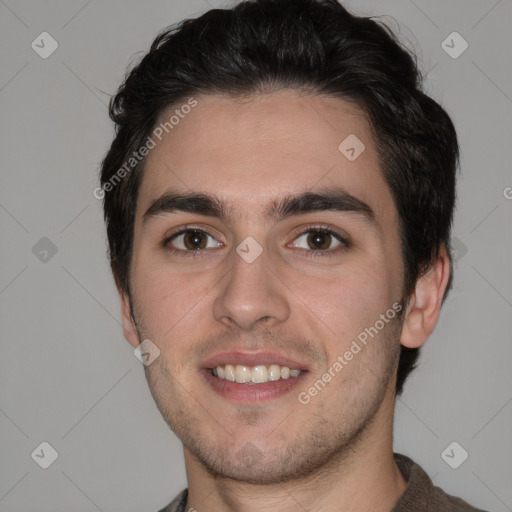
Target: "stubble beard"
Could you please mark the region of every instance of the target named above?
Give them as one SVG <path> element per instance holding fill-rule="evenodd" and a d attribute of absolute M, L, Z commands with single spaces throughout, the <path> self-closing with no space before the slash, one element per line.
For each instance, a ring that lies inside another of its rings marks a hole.
<path fill-rule="evenodd" d="M 194 397 L 172 374 L 162 357 L 149 366 L 145 367 L 146 377 L 155 402 L 165 421 L 182 442 L 184 447 L 202 466 L 213 479 L 226 479 L 258 485 L 278 484 L 308 478 L 315 481 L 315 475 L 331 471 L 335 472 L 357 455 L 358 446 L 363 444 L 381 406 L 390 382 L 397 367 L 400 349 L 397 339 L 402 326 L 394 321 L 382 338 L 372 341 L 380 346 L 372 352 L 375 357 L 379 353 L 381 364 L 365 370 L 366 358 L 360 358 L 354 373 L 359 372 L 358 382 L 366 382 L 366 386 L 343 391 L 338 398 L 344 400 L 345 393 L 351 400 L 350 406 L 331 414 L 324 407 L 320 415 L 313 404 L 302 405 L 297 402 L 293 411 L 264 439 L 235 439 L 233 433 L 239 433 L 244 426 L 251 427 L 263 421 L 264 411 L 241 407 L 236 419 L 238 426 L 236 432 L 228 427 L 220 436 L 215 434 L 215 429 L 222 429 L 222 415 L 216 410 L 211 412 L 200 396 Z M 306 426 L 292 438 L 288 432 L 291 422 Z M 222 443 L 218 441 L 219 436 L 230 441 Z M 322 400 L 322 392 L 315 400 Z"/>

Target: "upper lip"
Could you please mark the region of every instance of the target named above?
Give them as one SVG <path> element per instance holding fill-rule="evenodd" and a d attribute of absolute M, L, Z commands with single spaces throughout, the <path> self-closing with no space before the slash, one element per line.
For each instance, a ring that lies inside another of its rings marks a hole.
<path fill-rule="evenodd" d="M 306 370 L 308 365 L 273 352 L 247 352 L 233 351 L 219 353 L 204 361 L 202 366 L 209 369 L 227 365 L 227 364 L 252 366 L 261 365 L 268 365 L 275 364 L 288 367 L 291 369 Z"/>

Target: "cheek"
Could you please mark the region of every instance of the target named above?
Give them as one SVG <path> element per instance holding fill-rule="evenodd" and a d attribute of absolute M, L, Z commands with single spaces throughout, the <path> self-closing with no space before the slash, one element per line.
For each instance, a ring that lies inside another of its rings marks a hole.
<path fill-rule="evenodd" d="M 205 318 L 205 308 L 208 302 L 208 298 L 215 281 L 205 274 L 182 274 L 169 271 L 168 267 L 155 264 L 142 265 L 138 268 L 133 269 L 133 283 L 136 293 L 138 312 L 142 323 L 150 335 L 165 345 L 185 331 L 192 332 L 198 328 L 198 318 Z"/>
<path fill-rule="evenodd" d="M 395 276 L 388 272 L 387 266 L 384 260 L 370 262 L 359 259 L 339 268 L 328 276 L 303 276 L 290 281 L 295 283 L 293 287 L 295 293 L 300 299 L 297 303 L 298 308 L 306 307 L 306 313 L 317 326 L 319 332 L 325 333 L 326 340 L 331 340 L 329 352 L 336 352 L 336 355 L 347 346 L 366 328 L 372 326 L 393 304 L 399 297 L 395 292 L 396 287 Z"/>

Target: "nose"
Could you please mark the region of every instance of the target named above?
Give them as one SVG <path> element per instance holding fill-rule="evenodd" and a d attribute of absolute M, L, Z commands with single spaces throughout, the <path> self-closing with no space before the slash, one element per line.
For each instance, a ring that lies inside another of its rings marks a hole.
<path fill-rule="evenodd" d="M 254 261 L 249 263 L 237 254 L 233 254 L 233 262 L 231 270 L 227 275 L 213 304 L 213 315 L 215 319 L 228 327 L 237 327 L 242 330 L 249 331 L 261 325 L 269 328 L 287 320 L 290 314 L 290 303 L 286 296 L 287 287 L 278 277 L 275 269 L 271 270 L 264 250 L 262 254 Z"/>

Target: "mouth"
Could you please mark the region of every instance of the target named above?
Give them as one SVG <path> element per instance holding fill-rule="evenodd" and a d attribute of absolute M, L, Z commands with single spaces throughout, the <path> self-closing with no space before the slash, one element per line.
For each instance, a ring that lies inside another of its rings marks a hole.
<path fill-rule="evenodd" d="M 277 354 L 265 353 L 236 353 L 232 352 L 218 355 L 204 363 L 202 373 L 211 389 L 222 397 L 239 402 L 252 403 L 271 400 L 285 395 L 302 382 L 308 372 L 306 365 Z"/>
<path fill-rule="evenodd" d="M 208 369 L 209 373 L 217 378 L 241 384 L 253 385 L 281 380 L 293 379 L 299 377 L 304 370 L 292 369 L 287 366 L 282 366 L 277 364 L 265 365 L 261 364 L 253 366 L 227 364 L 225 365 L 220 365 L 215 368 Z"/>

